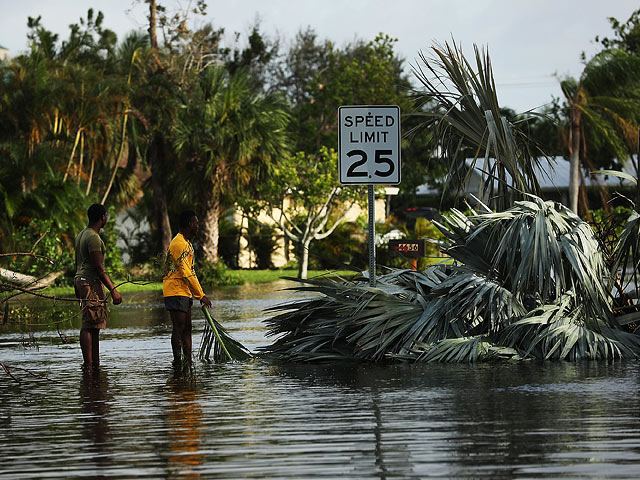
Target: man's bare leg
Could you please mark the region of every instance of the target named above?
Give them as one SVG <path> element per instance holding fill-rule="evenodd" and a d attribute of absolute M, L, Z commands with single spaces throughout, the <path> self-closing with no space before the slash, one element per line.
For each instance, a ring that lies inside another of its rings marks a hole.
<path fill-rule="evenodd" d="M 80 343 L 85 365 L 90 366 L 99 364 L 99 329 L 89 328 L 91 329 L 82 328 L 80 332 Z"/>
<path fill-rule="evenodd" d="M 191 360 L 192 350 L 192 328 L 191 311 L 190 307 L 186 313 L 185 320 L 182 331 L 182 351 L 185 358 L 189 361 Z"/>
<path fill-rule="evenodd" d="M 187 312 L 174 311 L 170 311 L 170 314 L 172 322 L 172 327 L 171 344 L 173 353 L 174 361 L 178 363 L 181 359 L 182 342 L 184 326 L 186 325 L 187 319 Z"/>
<path fill-rule="evenodd" d="M 90 331 L 84 328 L 80 330 L 80 342 L 84 363 L 86 366 L 91 366 L 93 362 L 92 349 L 92 338 Z"/>
<path fill-rule="evenodd" d="M 93 361 L 93 365 L 97 367 L 100 362 L 100 352 L 99 339 L 100 329 L 96 328 L 91 330 L 92 339 Z"/>

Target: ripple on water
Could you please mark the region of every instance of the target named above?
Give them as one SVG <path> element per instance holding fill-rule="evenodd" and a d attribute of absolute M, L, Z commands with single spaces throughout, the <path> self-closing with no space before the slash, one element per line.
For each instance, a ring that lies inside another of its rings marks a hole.
<path fill-rule="evenodd" d="M 603 477 L 638 478 L 640 434 L 637 363 L 601 364 L 573 364 L 382 366 L 343 364 L 321 365 L 275 364 L 260 360 L 239 364 L 214 365 L 197 363 L 190 374 L 176 374 L 170 364 L 170 325 L 158 301 L 145 304 L 142 296 L 137 305 L 122 309 L 102 337 L 101 349 L 102 367 L 93 373 L 82 372 L 78 344 L 61 345 L 56 331 L 38 331 L 40 348 L 22 348 L 20 332 L 0 333 L 0 360 L 9 365 L 20 384 L 0 372 L 0 476 L 4 478 L 136 477 L 169 478 L 420 478 Z M 217 317 L 239 339 L 253 349 L 267 343 L 261 309 L 287 299 L 286 294 L 262 289 L 222 293 L 216 301 Z M 194 309 L 194 347 L 198 346 L 204 322 L 199 311 Z M 69 326 L 62 332 L 77 340 L 77 331 Z M 43 374 L 47 379 L 33 377 L 19 368 Z"/>

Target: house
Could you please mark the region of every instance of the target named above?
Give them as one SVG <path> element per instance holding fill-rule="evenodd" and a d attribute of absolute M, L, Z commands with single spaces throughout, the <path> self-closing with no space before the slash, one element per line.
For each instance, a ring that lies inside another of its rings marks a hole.
<path fill-rule="evenodd" d="M 9 55 L 9 50 L 1 45 L 0 46 L 0 61 L 4 61 L 4 60 L 8 59 Z"/>
<path fill-rule="evenodd" d="M 128 243 L 136 244 L 137 238 L 144 238 L 144 234 L 150 230 L 151 226 L 145 218 L 141 216 L 134 206 L 119 212 L 116 221 L 117 228 L 120 237 L 115 245 L 123 252 L 123 261 L 129 261 L 127 250 Z M 239 209 L 234 209 L 227 218 L 240 231 L 240 235 L 235 237 L 238 244 L 236 261 L 239 268 L 254 268 L 257 264 L 255 253 L 250 248 L 248 239 L 250 230 L 249 219 L 243 216 Z M 271 256 L 271 262 L 275 268 L 281 267 L 295 259 L 294 247 L 280 232 L 276 232 L 272 237 L 276 244 L 276 249 Z M 384 192 L 385 198 L 376 197 L 374 210 L 376 222 L 383 222 L 389 214 L 389 196 L 397 195 L 399 191 L 398 187 L 384 186 Z M 347 212 L 346 221 L 355 221 L 359 216 L 368 216 L 368 211 L 355 204 Z M 260 223 L 267 225 L 274 225 L 273 221 L 264 211 L 258 219 Z"/>
<path fill-rule="evenodd" d="M 233 216 L 232 221 L 243 233 L 239 240 L 238 268 L 251 268 L 256 266 L 255 254 L 251 250 L 248 243 L 247 236 L 249 229 L 249 219 L 243 217 L 239 211 L 236 211 Z M 279 232 L 273 237 L 277 246 L 271 257 L 271 261 L 274 267 L 279 268 L 296 259 L 293 253 L 294 246 Z M 374 209 L 375 219 L 376 222 L 384 222 L 389 214 L 389 203 L 386 199 L 390 196 L 397 195 L 399 191 L 398 187 L 385 186 L 383 189 L 385 198 L 376 197 Z M 347 212 L 346 222 L 352 222 L 358 219 L 359 216 L 368 216 L 368 211 L 355 203 Z M 274 225 L 273 221 L 264 211 L 257 220 L 266 225 Z"/>
<path fill-rule="evenodd" d="M 569 189 L 570 168 L 568 160 L 561 156 L 555 157 L 539 157 L 539 165 L 536 169 L 536 175 L 542 191 L 542 196 L 546 199 L 558 201 L 565 205 L 570 204 L 568 195 Z M 468 178 L 462 190 L 461 195 L 467 198 L 475 197 L 480 198 L 481 186 L 486 179 L 486 172 L 483 177 L 483 170 L 486 170 L 484 159 L 478 158 L 473 169 L 469 173 Z M 585 187 L 590 188 L 605 186 L 611 189 L 631 186 L 630 182 L 611 175 L 591 175 L 585 177 Z M 442 193 L 426 184 L 417 187 L 416 194 L 420 196 L 438 196 Z M 628 165 L 623 168 L 623 172 L 638 177 L 634 166 Z M 468 158 L 465 162 L 469 169 L 474 165 L 473 158 Z M 491 164 L 495 159 L 488 159 Z"/>

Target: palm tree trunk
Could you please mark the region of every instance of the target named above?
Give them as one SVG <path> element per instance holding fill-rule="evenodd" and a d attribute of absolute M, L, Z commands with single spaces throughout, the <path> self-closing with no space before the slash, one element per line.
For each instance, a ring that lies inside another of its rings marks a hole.
<path fill-rule="evenodd" d="M 151 166 L 151 180 L 153 196 L 154 212 L 157 227 L 160 233 L 160 246 L 163 252 L 167 252 L 171 241 L 171 228 L 169 220 L 168 209 L 165 190 L 164 189 L 164 171 L 163 167 L 164 153 L 164 139 L 160 134 L 156 133 L 149 148 L 149 162 Z"/>
<path fill-rule="evenodd" d="M 216 263 L 218 259 L 219 229 L 218 222 L 221 210 L 221 204 L 219 194 L 212 192 L 205 203 L 206 207 L 201 223 L 200 229 L 202 233 L 202 252 L 205 260 Z"/>
<path fill-rule="evenodd" d="M 80 154 L 79 163 L 79 169 L 78 174 L 76 180 L 76 184 L 79 185 L 80 181 L 83 171 L 84 148 L 84 133 L 83 133 L 80 138 L 80 151 L 79 156 Z"/>
<path fill-rule="evenodd" d="M 149 25 L 148 34 L 149 32 L 150 45 L 153 50 L 157 50 L 158 48 L 157 36 L 156 27 L 156 12 L 157 8 L 155 0 L 145 0 L 149 5 Z"/>
<path fill-rule="evenodd" d="M 95 165 L 95 151 L 91 151 L 91 163 L 88 181 L 85 193 L 85 196 L 88 196 L 91 190 L 92 184 L 93 176 Z"/>
<path fill-rule="evenodd" d="M 118 152 L 116 156 L 114 168 L 107 187 L 101 202 L 103 205 L 105 204 L 113 185 L 121 160 L 122 155 L 126 144 L 126 129 L 128 114 L 125 114 L 123 120 L 120 142 L 120 146 Z"/>
<path fill-rule="evenodd" d="M 574 213 L 578 214 L 578 203 L 580 179 L 580 146 L 581 124 L 581 111 L 574 105 L 571 106 L 571 120 L 570 133 L 571 137 L 570 150 L 570 167 L 569 190 L 569 207 Z"/>
<path fill-rule="evenodd" d="M 64 176 L 63 177 L 63 183 L 65 183 L 68 177 L 69 173 L 75 154 L 82 132 L 82 128 L 80 128 L 77 132 L 75 138 L 74 144 L 66 167 Z"/>

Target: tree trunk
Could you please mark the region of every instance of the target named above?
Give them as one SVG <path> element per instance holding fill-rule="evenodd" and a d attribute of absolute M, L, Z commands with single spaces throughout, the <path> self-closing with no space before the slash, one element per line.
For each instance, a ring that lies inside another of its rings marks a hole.
<path fill-rule="evenodd" d="M 300 254 L 300 259 L 298 273 L 298 278 L 303 279 L 307 279 L 308 274 L 309 254 L 309 250 L 310 240 L 301 242 L 301 248 L 302 250 Z"/>
<path fill-rule="evenodd" d="M 146 0 L 149 5 L 149 27 L 148 31 L 150 40 L 150 45 L 153 50 L 157 50 L 158 48 L 157 36 L 156 27 L 157 22 L 156 17 L 156 12 L 157 8 L 155 0 Z"/>
<path fill-rule="evenodd" d="M 49 273 L 44 277 L 40 278 L 6 269 L 0 267 L 0 278 L 3 278 L 15 285 L 32 290 L 36 290 L 45 288 L 51 285 L 59 277 L 65 272 L 63 271 Z"/>
<path fill-rule="evenodd" d="M 156 133 L 149 148 L 148 159 L 151 166 L 151 181 L 153 196 L 154 214 L 156 222 L 156 226 L 160 233 L 160 245 L 163 252 L 167 252 L 171 241 L 171 228 L 169 220 L 168 209 L 166 195 L 164 188 L 164 140 L 160 134 Z"/>
<path fill-rule="evenodd" d="M 205 203 L 207 209 L 203 213 L 203 217 L 200 221 L 200 227 L 202 242 L 202 252 L 205 260 L 216 263 L 218 260 L 219 229 L 218 222 L 220 215 L 221 207 L 219 194 L 212 192 L 210 196 Z"/>
<path fill-rule="evenodd" d="M 577 214 L 578 212 L 578 203 L 580 179 L 580 146 L 581 124 L 581 111 L 575 106 L 571 106 L 571 128 L 570 161 L 569 196 L 569 206 L 572 211 Z"/>
<path fill-rule="evenodd" d="M 101 202 L 104 206 L 112 188 L 121 162 L 121 158 L 126 147 L 128 148 L 126 133 L 126 127 L 128 118 L 128 114 L 125 114 L 123 120 L 121 132 L 120 145 L 116 156 L 114 168 L 112 173 L 106 190 L 103 197 Z"/>

